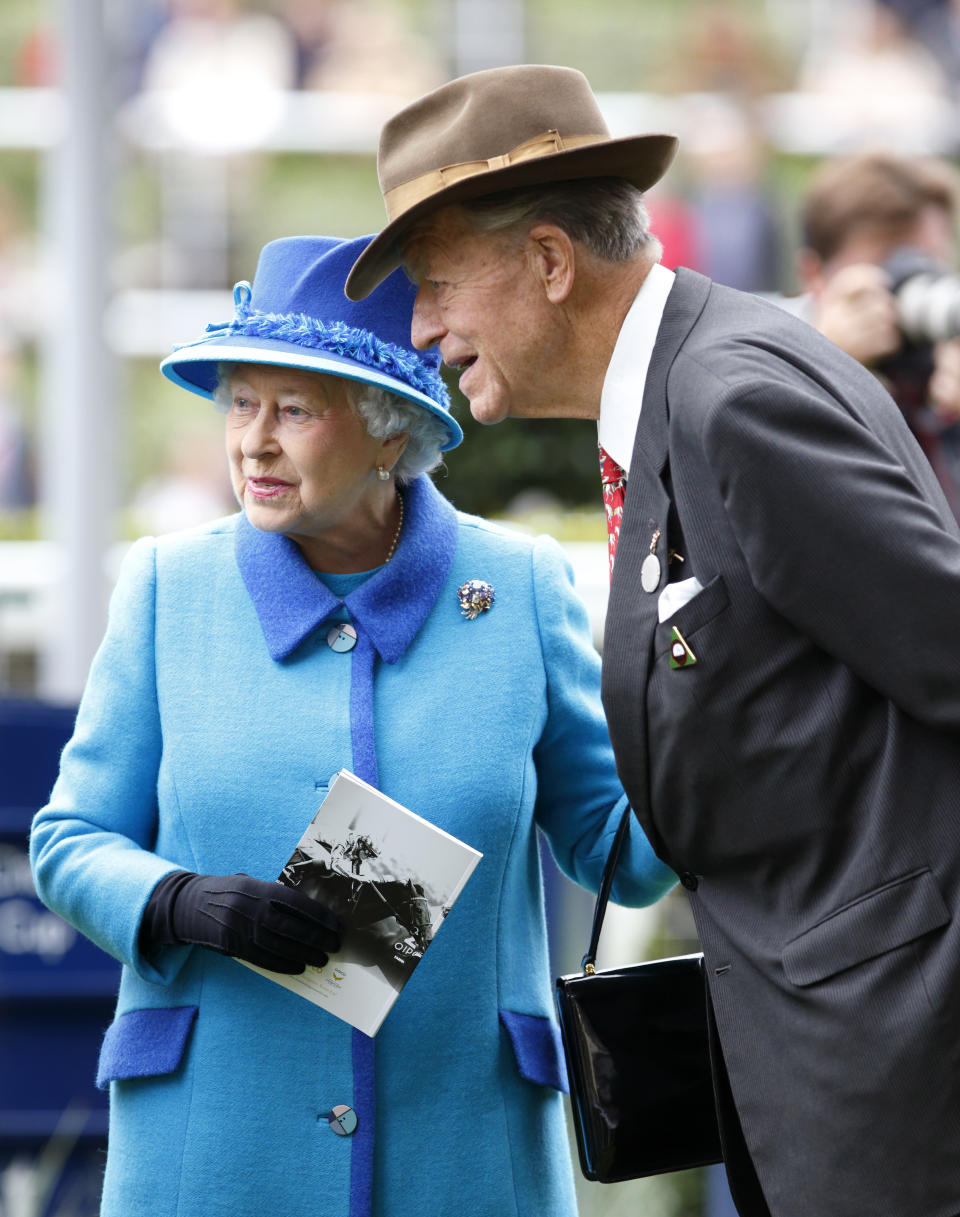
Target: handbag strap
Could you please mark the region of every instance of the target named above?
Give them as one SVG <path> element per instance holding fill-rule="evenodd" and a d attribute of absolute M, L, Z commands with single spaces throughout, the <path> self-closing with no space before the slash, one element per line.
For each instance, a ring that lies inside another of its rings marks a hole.
<path fill-rule="evenodd" d="M 595 972 L 595 962 L 605 913 L 623 843 L 629 828 L 630 819 L 633 813 L 631 807 L 627 804 L 615 835 L 604 868 L 595 906 L 591 935 L 588 949 L 581 962 L 581 966 L 586 973 L 591 974 Z"/>

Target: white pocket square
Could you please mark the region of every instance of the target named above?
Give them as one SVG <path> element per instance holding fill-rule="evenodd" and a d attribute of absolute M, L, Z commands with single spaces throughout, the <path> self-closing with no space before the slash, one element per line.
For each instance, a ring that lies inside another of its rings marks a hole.
<path fill-rule="evenodd" d="M 668 583 L 658 597 L 658 619 L 660 623 L 664 622 L 703 590 L 703 586 L 695 576 L 684 580 L 672 583 Z"/>

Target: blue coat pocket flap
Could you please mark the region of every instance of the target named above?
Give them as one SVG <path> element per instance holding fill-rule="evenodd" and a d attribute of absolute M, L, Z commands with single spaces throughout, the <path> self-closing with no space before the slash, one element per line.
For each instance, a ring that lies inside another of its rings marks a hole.
<path fill-rule="evenodd" d="M 105 1089 L 110 1081 L 167 1074 L 174 1072 L 180 1064 L 198 1006 L 173 1008 L 152 1008 L 130 1011 L 119 1016 L 107 1030 L 102 1044 L 96 1083 L 98 1088 Z"/>
<path fill-rule="evenodd" d="M 807 986 L 913 941 L 949 922 L 951 917 L 932 873 L 925 869 L 896 879 L 842 907 L 789 943 L 783 950 L 782 961 L 786 976 L 796 986 Z"/>
<path fill-rule="evenodd" d="M 500 1019 L 509 1036 L 520 1075 L 530 1081 L 554 1088 L 566 1094 L 569 1090 L 565 1062 L 559 1031 L 555 1024 L 547 1017 L 523 1014 L 501 1009 L 499 1013 Z"/>

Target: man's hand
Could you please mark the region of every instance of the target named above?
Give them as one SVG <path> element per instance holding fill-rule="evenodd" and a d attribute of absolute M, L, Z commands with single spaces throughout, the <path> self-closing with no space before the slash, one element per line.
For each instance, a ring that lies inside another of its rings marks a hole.
<path fill-rule="evenodd" d="M 814 324 L 819 331 L 859 362 L 869 366 L 897 351 L 902 343 L 895 300 L 889 289 L 889 278 L 881 267 L 867 263 L 856 263 L 841 269 L 828 281 L 817 300 Z"/>
<path fill-rule="evenodd" d="M 931 376 L 928 387 L 929 400 L 931 408 L 944 423 L 951 424 L 960 421 L 960 338 L 936 344 L 934 348 L 934 370 Z"/>

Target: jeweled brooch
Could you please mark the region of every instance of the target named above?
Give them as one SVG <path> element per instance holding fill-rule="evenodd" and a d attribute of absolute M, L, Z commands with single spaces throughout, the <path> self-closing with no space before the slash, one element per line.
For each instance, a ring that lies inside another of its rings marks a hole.
<path fill-rule="evenodd" d="M 483 580 L 473 579 L 466 582 L 458 588 L 458 597 L 462 615 L 470 620 L 475 619 L 480 613 L 489 611 L 495 599 L 495 592 L 493 586 Z"/>

